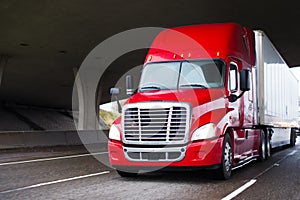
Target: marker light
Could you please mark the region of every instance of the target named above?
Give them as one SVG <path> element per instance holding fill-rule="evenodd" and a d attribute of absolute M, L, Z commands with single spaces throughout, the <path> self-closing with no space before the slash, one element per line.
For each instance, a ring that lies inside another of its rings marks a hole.
<path fill-rule="evenodd" d="M 149 54 L 148 61 L 151 61 L 152 60 L 152 56 L 150 55 Z"/>
<path fill-rule="evenodd" d="M 189 59 L 191 57 L 191 53 L 189 53 L 188 56 Z"/>
<path fill-rule="evenodd" d="M 174 54 L 173 56 L 174 60 L 176 58 L 176 54 Z"/>
<path fill-rule="evenodd" d="M 181 54 L 181 58 L 185 57 L 184 56 L 184 54 Z"/>
<path fill-rule="evenodd" d="M 217 56 L 219 57 L 220 56 L 220 52 L 217 52 Z"/>

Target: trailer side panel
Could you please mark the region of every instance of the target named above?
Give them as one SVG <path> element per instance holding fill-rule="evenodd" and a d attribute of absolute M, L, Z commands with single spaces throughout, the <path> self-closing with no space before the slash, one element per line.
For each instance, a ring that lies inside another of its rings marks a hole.
<path fill-rule="evenodd" d="M 259 110 L 258 114 L 259 124 L 264 125 L 278 127 L 297 127 L 297 121 L 298 81 L 294 75 L 293 75 L 288 66 L 265 34 L 261 31 L 254 31 L 255 33 L 257 60 L 257 69 L 258 106 Z"/>

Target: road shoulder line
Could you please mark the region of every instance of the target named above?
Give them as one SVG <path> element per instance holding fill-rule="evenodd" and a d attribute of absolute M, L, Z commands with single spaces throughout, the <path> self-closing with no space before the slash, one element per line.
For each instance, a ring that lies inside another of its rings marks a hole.
<path fill-rule="evenodd" d="M 97 176 L 110 173 L 110 171 L 104 171 L 102 172 L 101 172 L 90 174 L 80 176 L 64 179 L 57 180 L 48 182 L 41 183 L 32 185 L 19 188 L 3 191 L 0 192 L 0 194 L 4 194 L 19 191 L 29 189 L 35 188 L 43 186 L 55 184 L 69 181 L 81 179 L 91 177 Z"/>
<path fill-rule="evenodd" d="M 55 160 L 63 159 L 67 159 L 80 157 L 91 156 L 105 154 L 109 153 L 107 152 L 100 152 L 96 153 L 84 154 L 75 155 L 63 156 L 47 158 L 43 158 L 30 160 L 18 161 L 10 162 L 0 163 L 0 166 L 14 165 L 18 164 L 22 164 L 35 162 L 39 162 Z"/>
<path fill-rule="evenodd" d="M 234 191 L 225 197 L 221 199 L 223 200 L 230 200 L 232 199 L 241 193 L 245 190 L 253 185 L 258 180 L 254 179 L 252 179 L 246 183 L 242 186 Z"/>

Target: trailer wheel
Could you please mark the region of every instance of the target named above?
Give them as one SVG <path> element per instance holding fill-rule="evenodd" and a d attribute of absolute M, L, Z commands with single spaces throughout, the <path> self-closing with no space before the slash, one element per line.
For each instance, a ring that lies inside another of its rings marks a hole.
<path fill-rule="evenodd" d="M 216 174 L 218 179 L 226 180 L 230 178 L 232 169 L 232 148 L 231 139 L 229 135 L 227 133 L 224 138 L 223 145 L 222 154 L 222 158 L 220 167 L 217 172 L 217 174 Z"/>
<path fill-rule="evenodd" d="M 290 142 L 290 146 L 293 147 L 295 146 L 296 141 L 296 137 L 297 137 L 295 129 L 291 129 Z"/>
<path fill-rule="evenodd" d="M 260 142 L 259 155 L 258 160 L 262 162 L 266 159 L 266 153 L 267 155 L 266 148 L 266 141 L 265 134 L 263 130 L 261 130 L 260 137 Z"/>
<path fill-rule="evenodd" d="M 265 159 L 267 159 L 271 157 L 271 150 L 272 148 L 270 140 L 270 136 L 268 133 L 266 136 L 266 150 Z"/>
<path fill-rule="evenodd" d="M 118 170 L 116 170 L 118 174 L 122 177 L 135 177 L 139 174 L 136 172 L 129 172 Z"/>

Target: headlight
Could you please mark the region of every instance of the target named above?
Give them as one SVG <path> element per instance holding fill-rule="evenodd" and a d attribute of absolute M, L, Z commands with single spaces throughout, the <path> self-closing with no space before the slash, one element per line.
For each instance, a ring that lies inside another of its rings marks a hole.
<path fill-rule="evenodd" d="M 120 133 L 120 132 L 116 125 L 113 124 L 110 129 L 109 134 L 109 139 L 116 140 L 120 141 L 121 140 Z"/>
<path fill-rule="evenodd" d="M 211 123 L 207 123 L 209 124 L 206 124 L 195 130 L 193 134 L 192 135 L 191 141 L 202 140 L 206 139 L 210 139 L 216 137 L 216 128 L 215 124 Z"/>

